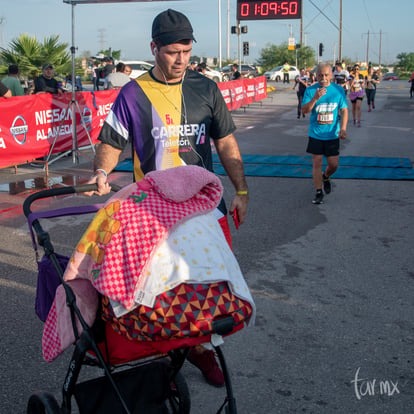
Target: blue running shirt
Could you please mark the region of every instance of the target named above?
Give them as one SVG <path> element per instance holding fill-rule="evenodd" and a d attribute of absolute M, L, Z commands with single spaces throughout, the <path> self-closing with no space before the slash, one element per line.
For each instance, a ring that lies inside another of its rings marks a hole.
<path fill-rule="evenodd" d="M 344 89 L 340 86 L 331 82 L 327 89 L 327 93 L 318 100 L 314 106 L 310 114 L 309 137 L 321 140 L 328 140 L 337 139 L 340 129 L 340 125 L 338 116 L 341 109 L 348 108 L 348 106 Z M 303 105 L 311 101 L 317 89 L 322 87 L 316 82 L 315 84 L 308 87 L 305 91 L 302 104 Z"/>

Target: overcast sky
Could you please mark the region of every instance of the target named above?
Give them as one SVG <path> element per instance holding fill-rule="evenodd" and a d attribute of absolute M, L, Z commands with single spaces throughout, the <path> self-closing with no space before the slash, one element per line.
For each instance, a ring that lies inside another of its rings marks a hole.
<path fill-rule="evenodd" d="M 193 54 L 204 57 L 219 56 L 219 4 L 221 4 L 221 53 L 223 59 L 237 57 L 237 35 L 227 35 L 227 15 L 231 26 L 236 24 L 236 0 L 183 0 L 177 1 L 139 2 L 100 4 L 81 4 L 74 6 L 75 45 L 78 49 L 77 54 L 88 50 L 94 55 L 102 48 L 122 51 L 121 59 L 148 60 L 153 58 L 149 47 L 152 20 L 160 12 L 170 7 L 186 14 L 192 22 L 197 41 L 194 45 Z M 342 37 L 342 55 L 354 61 L 365 60 L 368 52 L 368 59 L 374 62 L 391 63 L 400 52 L 414 52 L 413 31 L 414 0 L 400 0 L 395 6 L 388 0 L 343 0 Z M 22 33 L 33 35 L 40 41 L 52 35 L 59 34 L 62 42 L 72 43 L 72 6 L 60 0 L 15 0 L 0 3 L 0 46 L 8 48 L 10 41 L 16 38 Z M 316 49 L 319 42 L 323 43 L 325 48 L 324 58 L 331 59 L 338 56 L 339 32 L 339 10 L 340 0 L 304 0 L 303 23 L 304 43 Z M 249 41 L 250 56 L 245 59 L 252 64 L 260 55 L 261 49 L 272 44 L 286 43 L 291 35 L 299 42 L 300 36 L 300 20 L 268 20 L 264 21 L 242 21 L 241 24 L 248 26 L 248 33 L 241 35 L 241 41 Z"/>

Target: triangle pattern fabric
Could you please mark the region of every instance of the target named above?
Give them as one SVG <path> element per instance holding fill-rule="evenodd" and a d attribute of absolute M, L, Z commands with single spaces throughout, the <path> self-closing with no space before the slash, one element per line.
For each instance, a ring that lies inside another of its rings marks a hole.
<path fill-rule="evenodd" d="M 103 319 L 108 322 L 117 333 L 131 340 L 150 341 L 206 336 L 213 333 L 212 324 L 214 318 L 231 315 L 235 322 L 235 328 L 242 324 L 247 323 L 252 315 L 252 307 L 248 302 L 237 297 L 233 294 L 225 281 L 220 283 L 204 284 L 200 283 L 192 284 L 181 284 L 157 297 L 153 308 L 140 305 L 131 312 L 120 318 L 116 318 L 109 301 L 106 297 L 102 297 Z"/>

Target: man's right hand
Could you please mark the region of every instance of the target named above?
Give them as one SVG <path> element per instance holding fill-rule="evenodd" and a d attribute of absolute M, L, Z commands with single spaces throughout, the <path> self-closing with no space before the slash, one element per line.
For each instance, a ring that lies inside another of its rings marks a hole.
<path fill-rule="evenodd" d="M 110 193 L 111 192 L 111 188 L 108 182 L 107 181 L 107 177 L 103 174 L 100 173 L 95 175 L 85 184 L 92 184 L 97 183 L 98 187 L 97 191 L 86 192 L 83 194 L 87 196 L 91 196 L 95 195 L 102 196 Z"/>

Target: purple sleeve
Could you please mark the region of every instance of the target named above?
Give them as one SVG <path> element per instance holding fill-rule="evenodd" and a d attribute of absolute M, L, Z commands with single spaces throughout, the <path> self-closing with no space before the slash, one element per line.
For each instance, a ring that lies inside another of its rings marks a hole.
<path fill-rule="evenodd" d="M 5 84 L 0 81 L 0 97 L 2 97 L 7 93 L 9 89 L 8 88 Z"/>

